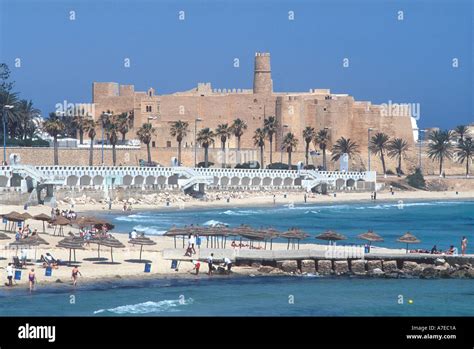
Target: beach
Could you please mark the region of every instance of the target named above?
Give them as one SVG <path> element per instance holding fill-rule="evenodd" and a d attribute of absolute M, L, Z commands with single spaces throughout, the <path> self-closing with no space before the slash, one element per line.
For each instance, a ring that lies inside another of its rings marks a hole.
<path fill-rule="evenodd" d="M 193 264 L 189 261 L 180 262 L 178 270 L 171 269 L 171 261 L 163 258 L 163 250 L 175 248 L 173 238 L 157 235 L 148 235 L 157 245 L 143 247 L 143 259 L 151 262 L 151 272 L 144 273 L 144 263 L 137 262 L 141 247 L 128 244 L 128 231 L 122 231 L 118 228 L 112 231 L 113 236 L 127 247 L 113 249 L 114 264 L 110 263 L 110 249 L 102 245 L 100 256 L 109 259 L 104 261 L 93 260 L 98 256 L 97 245 L 93 244 L 76 251 L 79 269 L 82 275 L 79 279 L 79 283 L 88 282 L 92 283 L 106 279 L 140 279 L 166 277 L 192 277 Z M 144 211 L 152 211 L 163 212 L 218 209 L 245 207 L 260 207 L 269 208 L 305 204 L 304 193 L 280 192 L 274 195 L 247 194 L 235 195 L 228 201 L 224 200 L 204 201 L 193 199 L 184 205 L 171 202 L 170 206 L 135 202 L 132 211 L 123 212 L 118 204 L 109 211 L 107 205 L 100 203 L 75 204 L 74 209 L 79 215 L 128 216 Z M 415 200 L 469 200 L 474 198 L 474 192 L 469 191 L 457 193 L 451 192 L 397 191 L 393 195 L 387 190 L 378 193 L 376 202 L 390 203 L 398 205 Z M 31 229 L 37 229 L 40 234 L 49 244 L 48 246 L 39 246 L 28 251 L 28 258 L 32 259 L 48 252 L 58 259 L 69 260 L 69 250 L 56 247 L 57 242 L 64 237 L 53 236 L 53 229 L 49 228 L 46 234 L 42 234 L 42 221 L 28 220 Z M 16 283 L 21 287 L 26 287 L 28 270 L 34 266 L 39 285 L 50 283 L 70 283 L 72 267 L 60 266 L 52 271 L 52 276 L 45 276 L 45 270 L 40 263 L 29 265 L 23 272 L 22 279 Z M 337 193 L 337 196 L 308 194 L 306 205 L 317 204 L 355 204 L 375 202 L 370 200 L 370 193 Z M 0 260 L 0 267 L 6 280 L 4 269 L 13 256 L 21 252 L 14 249 L 2 249 L 2 255 L 5 259 Z M 256 267 L 240 266 L 233 269 L 235 275 L 259 274 Z M 30 215 L 50 214 L 50 208 L 46 206 L 30 206 L 27 211 Z M 12 211 L 23 212 L 25 208 L 13 205 L 2 205 L 2 214 Z M 305 243 L 304 249 L 320 249 L 325 245 L 321 243 Z M 78 228 L 66 226 L 63 231 L 66 236 L 70 233 L 78 234 Z M 200 277 L 207 277 L 207 264 L 202 262 Z M 287 244 L 277 242 L 272 245 L 275 250 L 287 248 Z M 205 260 L 207 256 L 201 256 L 198 249 L 196 255 L 192 258 Z M 1 240 L 4 246 L 14 240 L 14 234 L 10 234 L 12 240 Z M 59 209 L 69 209 L 69 204 L 61 203 Z M 386 249 L 400 254 L 401 249 L 393 249 Z M 177 247 L 181 247 L 180 239 Z M 177 220 L 176 225 L 182 225 Z M 242 223 L 246 222 L 242 216 Z"/>

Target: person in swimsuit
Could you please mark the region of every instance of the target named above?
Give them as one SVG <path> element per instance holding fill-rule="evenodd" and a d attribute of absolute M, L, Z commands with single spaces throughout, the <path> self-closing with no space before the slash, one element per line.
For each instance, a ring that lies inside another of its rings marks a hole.
<path fill-rule="evenodd" d="M 79 270 L 77 266 L 74 266 L 72 270 L 72 276 L 73 282 L 73 286 L 76 286 L 77 282 L 77 280 L 78 274 L 82 276 L 82 275 Z"/>
<path fill-rule="evenodd" d="M 31 293 L 34 290 L 35 286 L 36 278 L 34 269 L 33 267 L 29 273 L 29 289 Z"/>
<path fill-rule="evenodd" d="M 468 241 L 466 237 L 464 235 L 461 242 L 461 247 L 462 255 L 464 256 L 466 253 Z"/>

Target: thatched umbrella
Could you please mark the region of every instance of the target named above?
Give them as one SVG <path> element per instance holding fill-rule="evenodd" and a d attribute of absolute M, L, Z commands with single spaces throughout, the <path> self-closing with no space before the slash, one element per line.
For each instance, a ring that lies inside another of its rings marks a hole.
<path fill-rule="evenodd" d="M 71 263 L 71 258 L 72 250 L 74 250 L 74 262 L 76 262 L 76 250 L 79 249 L 84 249 L 83 245 L 84 243 L 83 239 L 75 237 L 66 237 L 58 242 L 56 246 L 62 248 L 70 249 L 69 250 L 69 263 Z"/>
<path fill-rule="evenodd" d="M 288 243 L 287 248 L 289 250 L 290 242 L 293 241 L 293 250 L 295 247 L 295 239 L 298 243 L 298 250 L 300 245 L 300 240 L 309 237 L 310 235 L 298 229 L 292 228 L 294 229 L 289 229 L 288 231 L 283 233 L 279 235 L 279 237 L 288 239 Z"/>
<path fill-rule="evenodd" d="M 137 238 L 129 240 L 129 243 L 135 245 L 140 245 L 140 257 L 139 259 L 141 262 L 142 258 L 142 250 L 144 245 L 148 245 L 148 246 L 152 245 L 156 245 L 156 242 L 147 237 L 137 237 Z"/>
<path fill-rule="evenodd" d="M 408 244 L 420 243 L 422 241 L 415 236 L 409 232 L 408 232 L 404 234 L 404 235 L 397 239 L 397 243 L 398 242 L 406 243 L 406 251 L 408 254 Z"/>
<path fill-rule="evenodd" d="M 59 216 L 53 220 L 48 221 L 53 225 L 55 225 L 55 227 L 53 235 L 56 235 L 56 229 L 58 225 L 59 227 L 58 236 L 64 236 L 63 227 L 66 225 L 68 225 L 72 222 L 66 218 L 62 216 Z"/>
<path fill-rule="evenodd" d="M 107 247 L 110 247 L 111 251 L 111 260 L 112 264 L 114 262 L 113 257 L 113 248 L 123 248 L 126 246 L 114 237 L 109 237 L 104 239 L 99 239 L 102 241 L 99 243 Z"/>
<path fill-rule="evenodd" d="M 372 242 L 381 242 L 385 240 L 379 235 L 371 230 L 370 230 L 365 233 L 360 234 L 359 233 L 358 238 L 364 240 L 369 241 L 369 245 L 367 253 L 368 252 L 370 252 L 370 247 Z"/>
<path fill-rule="evenodd" d="M 183 240 L 183 249 L 184 247 L 184 237 L 188 235 L 190 232 L 190 230 L 187 226 L 179 228 L 174 226 L 162 235 L 172 237 L 174 238 L 174 247 L 177 248 L 176 243 L 176 237 L 181 236 L 182 236 Z"/>
<path fill-rule="evenodd" d="M 43 213 L 33 216 L 34 221 L 35 220 L 42 221 L 43 225 L 43 233 L 45 233 L 46 232 L 45 227 L 45 222 L 50 221 L 51 217 L 49 215 Z"/>
<path fill-rule="evenodd" d="M 11 238 L 7 235 L 8 234 L 3 233 L 0 233 L 0 240 L 6 240 Z"/>
<path fill-rule="evenodd" d="M 19 214 L 19 217 L 23 218 L 24 222 L 25 221 L 29 219 L 33 219 L 33 216 L 26 212 Z"/>
<path fill-rule="evenodd" d="M 333 241 L 346 240 L 347 238 L 347 237 L 341 234 L 331 230 L 327 230 L 327 231 L 323 233 L 316 236 L 315 238 L 317 239 L 329 241 Z"/>
<path fill-rule="evenodd" d="M 14 231 L 14 223 L 17 222 L 22 222 L 23 220 L 19 212 L 13 211 L 9 213 L 1 216 L 5 219 L 5 227 L 4 229 L 5 231 Z M 10 225 L 8 230 L 7 229 L 7 222 L 10 222 Z"/>

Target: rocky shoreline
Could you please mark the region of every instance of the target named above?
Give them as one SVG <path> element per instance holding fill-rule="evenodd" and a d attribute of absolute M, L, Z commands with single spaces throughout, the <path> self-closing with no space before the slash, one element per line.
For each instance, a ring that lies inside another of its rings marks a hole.
<path fill-rule="evenodd" d="M 457 264 L 450 264 L 443 258 L 437 258 L 433 264 L 423 263 L 419 263 L 411 261 L 383 260 L 367 260 L 363 259 L 355 260 L 307 260 L 297 261 L 291 260 L 278 262 L 272 266 L 253 263 L 251 265 L 259 274 L 268 275 L 308 275 L 308 274 L 320 276 L 356 276 L 386 278 L 419 278 L 423 279 L 444 278 L 474 278 L 474 268 L 471 263 Z"/>

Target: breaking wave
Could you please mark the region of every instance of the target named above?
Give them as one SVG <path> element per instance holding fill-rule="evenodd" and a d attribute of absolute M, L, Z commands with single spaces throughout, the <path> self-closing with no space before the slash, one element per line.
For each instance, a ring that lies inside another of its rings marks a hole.
<path fill-rule="evenodd" d="M 159 227 L 155 226 L 151 226 L 135 225 L 133 229 L 140 233 L 145 233 L 145 235 L 163 235 L 166 231 Z"/>
<path fill-rule="evenodd" d="M 124 315 L 127 314 L 145 314 L 152 313 L 171 312 L 175 312 L 180 311 L 178 307 L 185 305 L 193 304 L 193 298 L 187 298 L 189 299 L 165 300 L 156 302 L 150 301 L 145 302 L 136 304 L 120 306 L 114 308 L 104 309 L 100 309 L 94 312 L 94 314 L 99 314 L 109 312 L 109 313 L 120 314 Z"/>

